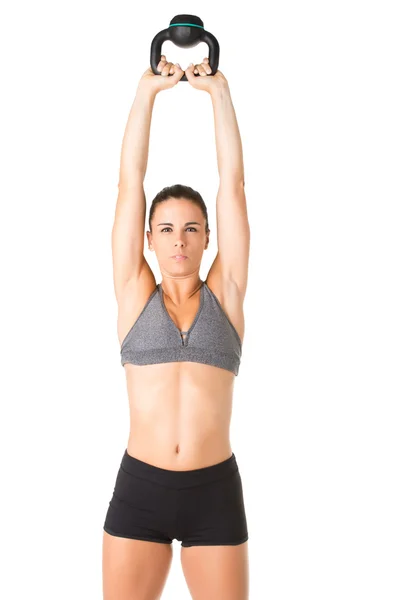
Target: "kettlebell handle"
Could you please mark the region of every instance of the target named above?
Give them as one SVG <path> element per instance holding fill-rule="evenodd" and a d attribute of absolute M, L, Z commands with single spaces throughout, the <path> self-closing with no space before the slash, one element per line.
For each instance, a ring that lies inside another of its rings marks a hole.
<path fill-rule="evenodd" d="M 172 19 L 168 28 L 161 31 L 154 37 L 151 44 L 150 59 L 150 63 L 152 70 L 155 75 L 161 75 L 157 69 L 161 56 L 162 44 L 168 40 L 173 42 L 176 46 L 184 48 L 191 48 L 197 46 L 200 42 L 204 42 L 208 45 L 209 51 L 209 65 L 212 71 L 210 75 L 214 75 L 218 69 L 219 61 L 219 44 L 215 36 L 204 29 L 204 23 L 199 17 L 192 15 L 177 15 Z M 185 73 L 179 81 L 188 81 Z M 201 74 L 195 74 L 196 77 Z"/>

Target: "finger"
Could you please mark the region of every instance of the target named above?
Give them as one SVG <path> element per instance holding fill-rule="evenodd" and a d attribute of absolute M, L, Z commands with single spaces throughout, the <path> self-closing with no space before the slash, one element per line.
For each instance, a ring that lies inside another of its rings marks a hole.
<path fill-rule="evenodd" d="M 201 77 L 202 76 L 206 76 L 207 74 L 203 65 L 204 64 L 202 64 L 196 65 L 196 66 Z"/>
<path fill-rule="evenodd" d="M 171 65 L 170 76 L 167 72 L 167 75 L 164 75 L 164 71 L 162 75 L 162 76 L 165 81 L 164 86 L 169 87 L 173 87 L 182 77 L 184 73 L 180 66 L 179 65 L 170 63 Z"/>
<path fill-rule="evenodd" d="M 203 66 L 207 74 L 211 74 L 212 72 L 212 70 L 209 64 L 209 61 L 207 57 L 205 60 L 207 62 L 203 63 Z"/>
<path fill-rule="evenodd" d="M 207 57 L 205 57 L 203 61 L 203 66 L 207 74 L 211 74 L 212 72 L 212 70 L 209 64 L 209 58 Z"/>
<path fill-rule="evenodd" d="M 183 76 L 184 72 L 178 62 L 174 66 L 174 78 L 178 80 Z"/>
<path fill-rule="evenodd" d="M 160 72 L 161 72 L 166 63 L 166 60 L 164 54 L 163 56 L 162 54 L 161 59 L 157 66 L 157 70 Z"/>
<path fill-rule="evenodd" d="M 196 79 L 194 73 L 194 66 L 191 62 L 185 71 L 186 76 L 189 82 L 190 82 Z"/>
<path fill-rule="evenodd" d="M 170 72 L 171 68 L 173 65 L 173 63 L 171 62 L 167 62 L 162 69 L 161 75 L 164 76 L 168 76 Z"/>

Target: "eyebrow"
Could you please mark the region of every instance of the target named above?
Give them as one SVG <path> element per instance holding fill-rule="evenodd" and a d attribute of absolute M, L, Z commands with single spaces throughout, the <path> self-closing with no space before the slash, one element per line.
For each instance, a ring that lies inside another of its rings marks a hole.
<path fill-rule="evenodd" d="M 197 222 L 186 222 L 184 226 L 190 225 L 192 224 L 196 224 L 200 226 L 201 226 L 201 224 Z M 167 225 L 173 227 L 173 224 L 171 223 L 159 223 L 157 226 Z"/>

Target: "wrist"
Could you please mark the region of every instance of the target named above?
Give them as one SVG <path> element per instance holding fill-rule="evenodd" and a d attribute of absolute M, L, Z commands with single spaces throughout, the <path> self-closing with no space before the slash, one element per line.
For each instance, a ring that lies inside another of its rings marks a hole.
<path fill-rule="evenodd" d="M 137 88 L 136 95 L 137 96 L 145 100 L 152 101 L 156 98 L 157 92 L 148 85 L 140 82 Z"/>
<path fill-rule="evenodd" d="M 210 95 L 213 101 L 214 100 L 218 100 L 219 98 L 228 97 L 230 96 L 230 92 L 229 85 L 227 84 L 220 84 L 212 88 L 210 91 Z"/>

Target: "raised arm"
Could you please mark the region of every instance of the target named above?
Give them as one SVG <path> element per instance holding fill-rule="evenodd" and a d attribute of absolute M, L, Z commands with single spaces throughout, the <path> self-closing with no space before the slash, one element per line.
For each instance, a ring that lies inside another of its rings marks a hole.
<path fill-rule="evenodd" d="M 218 253 L 210 270 L 209 277 L 221 277 L 235 283 L 243 300 L 246 292 L 248 273 L 248 266 L 250 243 L 250 229 L 248 219 L 245 193 L 244 170 L 241 139 L 229 88 L 227 82 L 220 86 L 216 86 L 210 93 L 212 100 L 215 128 L 218 167 L 220 182 L 216 203 Z"/>
<path fill-rule="evenodd" d="M 147 167 L 150 127 L 155 94 L 139 86 L 129 115 L 122 143 L 118 189 L 118 195 L 112 232 L 112 250 L 114 289 L 118 302 L 127 283 L 132 277 L 138 279 L 141 270 L 146 262 L 143 254 L 146 208 L 146 202 L 143 183 Z"/>
<path fill-rule="evenodd" d="M 143 184 L 147 168 L 151 120 L 153 108 L 156 96 L 159 91 L 170 88 L 177 84 L 184 73 L 179 66 L 166 61 L 163 54 L 157 68 L 162 75 L 155 75 L 150 67 L 145 71 L 138 85 L 135 98 L 129 115 L 122 143 L 118 189 L 118 195 L 112 232 L 112 249 L 114 288 L 117 300 L 119 301 L 128 282 L 135 280 L 138 282 L 141 277 L 151 278 L 155 281 L 154 276 L 143 254 L 146 210 L 146 202 Z M 170 72 L 173 76 L 167 77 Z"/>

